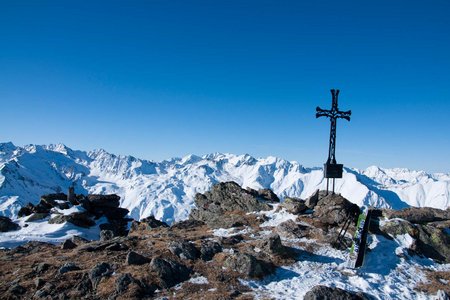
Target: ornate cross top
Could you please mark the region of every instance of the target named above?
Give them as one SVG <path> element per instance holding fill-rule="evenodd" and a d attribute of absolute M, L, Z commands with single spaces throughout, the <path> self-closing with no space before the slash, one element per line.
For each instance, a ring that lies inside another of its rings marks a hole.
<path fill-rule="evenodd" d="M 316 118 L 323 117 L 329 118 L 331 123 L 330 130 L 329 150 L 327 162 L 324 165 L 324 177 L 327 178 L 327 191 L 328 189 L 328 179 L 333 177 L 333 194 L 334 192 L 334 178 L 342 178 L 343 164 L 337 164 L 335 155 L 336 139 L 336 122 L 338 118 L 341 118 L 350 121 L 351 111 L 340 111 L 338 108 L 338 100 L 339 90 L 331 89 L 332 99 L 332 106 L 331 110 L 326 110 L 316 107 Z"/>

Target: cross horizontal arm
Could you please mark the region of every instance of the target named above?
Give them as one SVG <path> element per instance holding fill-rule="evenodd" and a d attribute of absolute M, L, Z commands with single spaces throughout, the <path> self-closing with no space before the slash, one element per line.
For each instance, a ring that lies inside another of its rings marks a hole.
<path fill-rule="evenodd" d="M 330 117 L 332 116 L 332 112 L 330 110 L 326 110 L 319 108 L 321 107 L 316 107 L 316 118 L 323 117 L 321 116 Z"/>
<path fill-rule="evenodd" d="M 337 111 L 336 117 L 339 118 L 346 119 L 344 120 L 350 121 L 351 111 L 351 110 L 347 111 Z"/>

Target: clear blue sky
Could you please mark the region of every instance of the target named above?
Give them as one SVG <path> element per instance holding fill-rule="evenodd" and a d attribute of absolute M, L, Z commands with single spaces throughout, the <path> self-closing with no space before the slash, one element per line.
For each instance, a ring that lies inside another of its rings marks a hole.
<path fill-rule="evenodd" d="M 215 152 L 247 153 L 257 156 L 271 155 L 298 161 L 306 166 L 320 166 L 327 158 L 329 121 L 315 118 L 315 106 L 329 108 L 331 103 L 330 88 L 341 88 L 339 108 L 353 110 L 352 122 L 338 121 L 337 160 L 348 166 L 362 168 L 372 165 L 450 172 L 450 1 L 208 1 L 0 1 L 0 96 L 1 118 L 0 141 L 11 141 L 18 145 L 33 143 L 42 144 L 62 142 L 73 148 L 85 150 L 102 148 L 117 154 L 129 154 L 142 158 L 159 160 L 191 153 L 200 154 Z"/>

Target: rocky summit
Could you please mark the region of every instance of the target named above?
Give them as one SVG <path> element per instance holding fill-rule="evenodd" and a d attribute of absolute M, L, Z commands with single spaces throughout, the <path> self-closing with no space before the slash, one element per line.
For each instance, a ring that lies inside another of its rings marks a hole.
<path fill-rule="evenodd" d="M 344 238 L 351 242 L 356 230 L 356 221 L 361 209 L 340 195 L 316 191 L 309 199 L 291 198 L 280 201 L 272 191 L 245 189 L 234 182 L 225 182 L 214 185 L 211 190 L 195 196 L 196 207 L 192 212 L 189 219 L 169 225 L 151 216 L 138 221 L 124 218 L 124 211 L 120 209 L 118 195 L 76 195 L 70 202 L 64 194 L 43 196 L 38 205 L 26 205 L 19 213 L 29 217 L 29 222 L 64 224 L 82 228 L 101 229 L 100 240 L 89 240 L 74 236 L 59 244 L 29 242 L 14 248 L 0 250 L 0 293 L 3 299 L 268 299 L 372 299 L 379 295 L 377 289 L 385 290 L 389 299 L 406 289 L 411 297 L 430 297 L 438 293 L 445 296 L 450 293 L 448 283 L 450 272 L 445 264 L 450 262 L 448 223 L 450 219 L 448 212 L 436 209 L 374 210 L 369 229 L 369 244 L 364 265 L 358 272 L 346 267 L 345 259 L 349 250 L 337 247 L 335 242 L 347 219 L 351 221 Z M 15 231 L 19 226 L 4 216 L 0 221 L 2 231 Z M 289 288 L 289 281 L 296 285 L 298 294 L 289 294 L 295 289 Z M 395 281 L 410 278 L 397 287 Z M 343 283 L 339 289 L 333 284 L 338 280 Z M 412 273 L 424 280 L 415 282 Z M 365 282 L 360 287 L 354 282 Z"/>

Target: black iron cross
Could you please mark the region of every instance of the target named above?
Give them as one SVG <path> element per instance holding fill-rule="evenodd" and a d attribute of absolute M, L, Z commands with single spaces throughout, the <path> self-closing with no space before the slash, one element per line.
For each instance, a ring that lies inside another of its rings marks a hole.
<path fill-rule="evenodd" d="M 337 164 L 335 155 L 336 141 L 336 122 L 338 118 L 341 118 L 350 121 L 351 111 L 340 111 L 338 108 L 338 100 L 339 90 L 331 89 L 332 99 L 332 106 L 331 110 L 325 110 L 318 107 L 316 109 L 316 119 L 323 116 L 329 118 L 331 123 L 330 129 L 330 133 L 329 150 L 327 162 L 324 166 L 324 177 L 327 178 L 327 191 L 328 189 L 328 178 L 333 178 L 333 194 L 334 192 L 334 178 L 342 178 L 342 173 L 343 165 Z"/>

